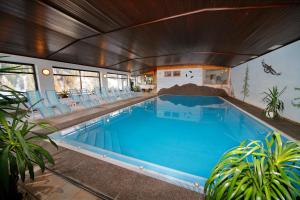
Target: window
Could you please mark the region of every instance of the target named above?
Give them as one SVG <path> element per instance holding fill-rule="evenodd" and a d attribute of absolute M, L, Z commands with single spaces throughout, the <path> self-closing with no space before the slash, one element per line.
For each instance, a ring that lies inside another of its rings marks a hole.
<path fill-rule="evenodd" d="M 93 91 L 95 87 L 100 87 L 100 76 L 99 72 L 88 71 L 72 69 L 53 67 L 54 81 L 55 90 L 58 92 L 67 91 L 70 89 L 76 89 L 80 90 L 85 89 L 89 91 Z"/>
<path fill-rule="evenodd" d="M 228 83 L 229 71 L 228 69 L 222 69 L 220 70 L 204 70 L 204 78 L 203 83 L 206 84 L 226 84 Z"/>
<path fill-rule="evenodd" d="M 171 77 L 172 76 L 172 72 L 170 71 L 165 71 L 164 73 L 164 77 Z"/>
<path fill-rule="evenodd" d="M 37 85 L 36 83 L 34 66 L 29 64 L 14 63 L 8 62 L 0 62 L 0 68 L 15 68 L 9 72 L 5 73 L 0 73 L 0 84 L 3 85 L 7 86 L 15 90 L 23 92 L 37 89 Z"/>
<path fill-rule="evenodd" d="M 178 77 L 181 76 L 181 72 L 179 71 L 173 71 L 173 75 L 174 77 Z"/>
<path fill-rule="evenodd" d="M 114 88 L 115 89 L 123 90 L 124 88 L 128 87 L 128 76 L 126 75 L 116 74 L 108 73 L 106 77 L 107 77 L 107 81 L 108 87 L 109 90 Z"/>

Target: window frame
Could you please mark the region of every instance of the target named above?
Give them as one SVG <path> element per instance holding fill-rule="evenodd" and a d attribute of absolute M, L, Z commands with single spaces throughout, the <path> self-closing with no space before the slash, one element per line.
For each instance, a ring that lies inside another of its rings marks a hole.
<path fill-rule="evenodd" d="M 127 80 L 127 88 L 130 84 L 129 79 L 129 75 L 127 74 L 111 73 L 106 73 L 106 79 L 114 79 L 119 80 L 117 79 L 124 80 L 124 79 Z M 109 77 L 110 74 L 115 75 L 117 76 L 115 77 Z M 124 77 L 120 77 L 119 79 L 119 76 L 126 76 L 126 78 Z M 122 83 L 122 89 L 123 87 L 123 81 Z M 118 88 L 119 90 L 119 86 L 118 84 Z"/>
<path fill-rule="evenodd" d="M 15 62 L 11 61 L 4 61 L 0 60 L 0 63 L 14 64 L 17 65 L 27 65 L 32 67 L 32 73 L 30 72 L 10 72 L 0 73 L 1 74 L 32 74 L 34 79 L 35 90 L 39 90 L 39 87 L 37 79 L 37 75 L 35 67 L 35 65 L 30 63 Z M 26 92 L 22 92 L 20 93 L 24 93 Z"/>
<path fill-rule="evenodd" d="M 82 87 L 82 77 L 98 78 L 95 76 L 83 76 L 81 75 L 81 71 L 89 72 L 93 72 L 98 74 L 99 84 L 100 89 L 101 87 L 101 75 L 99 71 L 87 70 L 85 70 L 73 68 L 62 67 L 52 66 L 52 69 L 60 69 L 72 70 L 79 71 L 79 75 L 65 74 L 58 74 L 54 73 L 54 70 L 53 71 L 53 78 L 55 75 L 62 76 L 66 76 L 79 77 L 80 81 L 80 90 L 84 89 Z"/>

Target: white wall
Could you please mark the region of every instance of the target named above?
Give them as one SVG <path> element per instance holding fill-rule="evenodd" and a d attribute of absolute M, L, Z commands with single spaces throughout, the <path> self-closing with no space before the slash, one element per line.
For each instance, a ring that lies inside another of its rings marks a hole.
<path fill-rule="evenodd" d="M 245 74 L 245 70 L 248 64 L 249 70 L 249 84 L 250 96 L 246 98 L 246 102 L 261 108 L 264 108 L 264 104 L 261 99 L 265 96 L 261 93 L 274 86 L 277 86 L 280 90 L 286 86 L 287 86 L 285 93 L 281 97 L 285 105 L 285 109 L 282 115 L 285 117 L 295 121 L 300 122 L 300 110 L 293 106 L 292 106 L 291 102 L 293 98 L 300 97 L 300 93 L 294 90 L 295 87 L 300 87 L 300 41 L 298 41 L 262 56 L 248 62 L 240 65 L 232 69 L 231 72 L 232 89 L 236 98 L 242 100 L 242 96 L 241 92 L 244 78 Z M 282 75 L 278 76 L 271 75 L 264 72 L 261 63 L 263 59 L 268 65 L 272 65 L 273 69 L 277 71 L 282 73 Z"/>
<path fill-rule="evenodd" d="M 67 63 L 61 62 L 42 59 L 40 59 L 29 57 L 20 56 L 0 53 L 0 56 L 8 56 L 10 57 L 1 58 L 2 61 L 8 61 L 12 62 L 23 63 L 34 64 L 35 68 L 38 85 L 39 90 L 43 93 L 46 90 L 54 90 L 54 81 L 53 77 L 52 68 L 53 66 L 58 67 L 70 68 L 75 69 L 89 70 L 96 71 L 100 72 L 101 76 L 101 85 L 105 87 L 107 87 L 107 82 L 106 78 L 103 78 L 104 74 L 111 72 L 111 73 L 128 74 L 129 76 L 129 73 L 106 69 L 94 67 Z M 42 72 L 43 69 L 49 69 L 51 75 L 47 76 L 43 75 Z"/>
<path fill-rule="evenodd" d="M 184 69 L 175 69 L 161 70 L 157 70 L 157 91 L 158 91 L 163 88 L 169 88 L 177 84 L 178 85 L 180 86 L 185 84 L 192 83 L 201 86 L 203 82 L 202 73 L 202 69 L 198 68 L 188 68 Z M 177 77 L 164 77 L 164 72 L 166 71 L 181 71 L 181 75 Z M 190 77 L 193 76 L 193 78 Z M 189 72 L 191 71 L 192 73 Z M 187 73 L 187 78 L 186 76 Z"/>

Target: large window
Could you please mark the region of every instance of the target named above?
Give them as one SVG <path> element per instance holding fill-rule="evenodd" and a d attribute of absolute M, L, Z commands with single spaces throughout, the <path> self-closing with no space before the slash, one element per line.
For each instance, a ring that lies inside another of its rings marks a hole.
<path fill-rule="evenodd" d="M 128 77 L 127 75 L 113 74 L 109 73 L 111 74 L 107 74 L 107 79 L 108 89 L 117 89 L 122 90 L 127 87 L 128 87 Z"/>
<path fill-rule="evenodd" d="M 0 85 L 4 85 L 19 91 L 23 92 L 37 89 L 37 86 L 35 76 L 34 66 L 29 64 L 24 64 L 5 62 L 0 62 L 0 68 L 2 69 L 7 68 L 11 68 L 9 72 L 5 73 L 0 73 Z"/>
<path fill-rule="evenodd" d="M 204 70 L 204 78 L 203 83 L 206 84 L 228 84 L 229 70 L 227 69 L 223 69 L 219 70 L 220 69 L 216 70 Z"/>
<path fill-rule="evenodd" d="M 58 92 L 67 91 L 70 89 L 86 90 L 90 91 L 94 90 L 95 87 L 100 87 L 100 76 L 99 72 L 70 69 L 54 67 L 53 69 L 54 79 L 55 90 Z"/>

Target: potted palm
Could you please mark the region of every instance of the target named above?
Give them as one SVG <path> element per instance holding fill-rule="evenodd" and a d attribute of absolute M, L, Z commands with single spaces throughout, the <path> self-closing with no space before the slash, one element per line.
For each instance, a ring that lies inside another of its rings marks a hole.
<path fill-rule="evenodd" d="M 268 200 L 275 199 L 283 199 L 292 200 L 298 198 L 300 195 L 300 155 L 300 147 L 299 143 L 292 141 L 283 142 L 279 132 L 274 132 L 266 137 L 265 143 L 261 141 L 251 141 L 247 143 L 242 143 L 240 146 L 236 147 L 225 153 L 219 162 L 214 168 L 205 185 L 204 191 L 206 195 L 206 200 L 237 199 L 264 199 Z"/>
<path fill-rule="evenodd" d="M 36 141 L 41 140 L 49 140 L 53 145 L 57 147 L 55 143 L 46 135 L 39 134 L 33 131 L 38 126 L 46 128 L 48 125 L 44 123 L 36 123 L 30 122 L 28 118 L 30 109 L 25 103 L 24 99 L 26 99 L 22 93 L 13 90 L 1 84 L 0 89 L 0 98 L 1 102 L 0 107 L 0 186 L 0 199 L 21 199 L 22 195 L 18 192 L 17 183 L 20 177 L 23 182 L 25 179 L 25 174 L 28 170 L 31 179 L 34 179 L 34 165 L 39 166 L 43 172 L 47 162 L 54 164 L 54 161 L 51 155 L 42 147 L 36 144 Z M 14 70 L 12 69 L 4 69 L 0 69 L 0 73 L 4 73 L 8 70 Z"/>
<path fill-rule="evenodd" d="M 284 92 L 286 88 L 286 87 L 279 92 L 278 88 L 275 85 L 272 89 L 268 89 L 268 91 L 263 93 L 265 94 L 265 97 L 263 98 L 263 102 L 264 102 L 267 104 L 265 109 L 264 112 L 266 116 L 267 117 L 273 119 L 281 116 L 278 114 L 284 110 L 284 103 L 280 98 L 280 97 Z"/>

